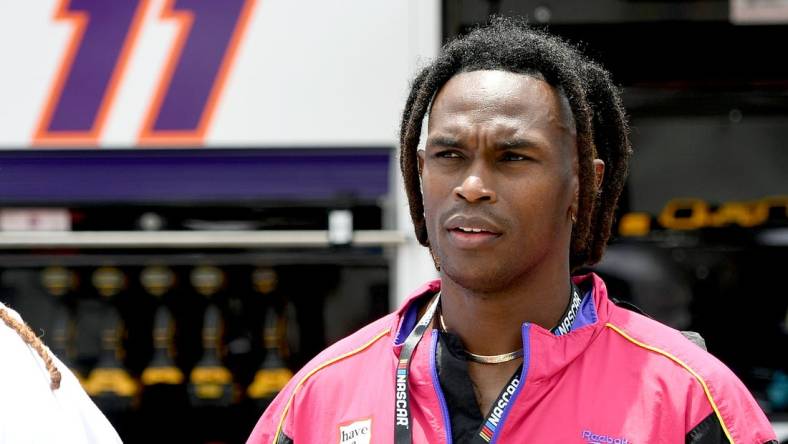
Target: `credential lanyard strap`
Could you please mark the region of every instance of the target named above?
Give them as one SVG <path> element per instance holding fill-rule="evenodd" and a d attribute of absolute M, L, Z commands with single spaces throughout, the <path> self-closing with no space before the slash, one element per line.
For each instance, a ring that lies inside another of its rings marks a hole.
<path fill-rule="evenodd" d="M 520 382 L 520 379 L 523 368 L 523 364 L 521 364 L 499 394 L 483 422 L 473 442 L 482 444 L 489 443 L 503 418 L 503 413 L 510 402 Z"/>
<path fill-rule="evenodd" d="M 569 304 L 564 314 L 556 327 L 550 331 L 554 334 L 560 336 L 567 333 L 571 330 L 572 325 L 577 317 L 582 301 L 579 288 L 572 282 L 570 290 L 571 292 Z"/>
<path fill-rule="evenodd" d="M 416 347 L 422 338 L 426 329 L 430 324 L 433 318 L 440 299 L 440 292 L 434 299 L 430 305 L 406 340 L 402 347 L 396 372 L 395 381 L 395 443 L 400 444 L 412 444 L 411 416 L 410 414 L 408 385 L 409 375 L 409 367 L 412 355 Z"/>

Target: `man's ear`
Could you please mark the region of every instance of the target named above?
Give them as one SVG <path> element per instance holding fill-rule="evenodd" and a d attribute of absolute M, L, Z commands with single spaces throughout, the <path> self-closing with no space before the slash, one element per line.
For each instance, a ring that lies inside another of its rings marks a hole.
<path fill-rule="evenodd" d="M 423 170 L 425 151 L 423 150 L 419 150 L 417 151 L 418 165 L 418 170 L 420 177 L 421 175 Z"/>
<path fill-rule="evenodd" d="M 568 214 L 569 220 L 573 223 L 577 222 L 576 221 L 579 205 L 579 181 L 576 175 L 573 181 L 573 196 L 571 204 L 569 208 Z"/>
<path fill-rule="evenodd" d="M 601 189 L 604 177 L 605 168 L 605 164 L 603 160 L 599 159 L 594 159 L 593 162 L 595 177 L 595 183 L 596 191 L 600 193 Z"/>

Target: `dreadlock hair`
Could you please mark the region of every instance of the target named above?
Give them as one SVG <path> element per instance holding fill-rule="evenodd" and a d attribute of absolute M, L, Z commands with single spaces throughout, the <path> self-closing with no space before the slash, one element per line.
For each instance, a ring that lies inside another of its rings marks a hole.
<path fill-rule="evenodd" d="M 625 182 L 631 150 L 628 123 L 618 90 L 605 69 L 588 59 L 572 46 L 559 38 L 530 27 L 520 18 L 493 17 L 490 23 L 444 45 L 436 59 L 417 74 L 406 102 L 400 129 L 400 163 L 416 237 L 421 244 L 431 249 L 426 227 L 417 152 L 424 118 L 430 111 L 433 99 L 450 78 L 459 73 L 481 70 L 498 70 L 530 75 L 545 81 L 566 97 L 571 109 L 577 132 L 580 189 L 577 219 L 573 226 L 570 250 L 570 269 L 574 270 L 584 265 L 592 265 L 600 260 L 611 232 L 615 208 Z M 604 180 L 600 189 L 596 189 L 593 161 L 597 157 L 605 162 Z"/>
<path fill-rule="evenodd" d="M 57 368 L 51 355 L 48 349 L 30 328 L 27 324 L 14 318 L 10 314 L 5 308 L 0 306 L 0 318 L 7 326 L 15 331 L 23 340 L 27 344 L 36 351 L 43 361 L 50 376 L 50 386 L 51 390 L 57 390 L 60 386 L 62 377 L 60 372 Z"/>

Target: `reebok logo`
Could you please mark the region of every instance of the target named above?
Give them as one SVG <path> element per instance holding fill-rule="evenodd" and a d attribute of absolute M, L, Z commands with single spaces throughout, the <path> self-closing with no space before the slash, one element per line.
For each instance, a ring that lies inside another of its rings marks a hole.
<path fill-rule="evenodd" d="M 347 425 L 340 425 L 339 430 L 339 444 L 370 444 L 371 440 L 371 418 L 353 422 Z"/>
<path fill-rule="evenodd" d="M 615 437 L 607 435 L 596 434 L 588 430 L 584 430 L 582 433 L 582 438 L 589 444 L 632 444 L 629 440 L 625 438 Z"/>

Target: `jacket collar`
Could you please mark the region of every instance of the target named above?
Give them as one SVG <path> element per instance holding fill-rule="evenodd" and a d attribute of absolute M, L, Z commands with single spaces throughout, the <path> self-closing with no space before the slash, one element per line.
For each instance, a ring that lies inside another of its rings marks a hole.
<path fill-rule="evenodd" d="M 590 288 L 592 301 L 584 303 L 585 309 L 589 309 L 593 313 L 586 313 L 585 318 L 591 321 L 578 328 L 574 328 L 565 336 L 556 336 L 551 332 L 537 325 L 531 325 L 531 334 L 534 339 L 550 342 L 554 341 L 556 346 L 563 342 L 582 343 L 584 338 L 589 340 L 595 337 L 600 327 L 603 327 L 610 317 L 610 303 L 605 285 L 601 278 L 593 273 L 572 277 L 573 282 L 580 287 L 586 289 Z M 419 310 L 423 304 L 423 300 L 431 297 L 440 291 L 441 281 L 437 279 L 424 284 L 411 294 L 395 313 L 394 321 L 391 327 L 391 335 L 396 352 L 398 352 L 407 336 L 414 327 L 418 317 Z"/>
<path fill-rule="evenodd" d="M 557 373 L 573 361 L 585 351 L 589 345 L 603 330 L 610 317 L 612 304 L 609 300 L 607 291 L 604 283 L 597 275 L 591 273 L 583 276 L 574 277 L 573 282 L 582 288 L 590 286 L 592 293 L 589 297 L 593 298 L 591 307 L 594 311 L 594 317 L 593 321 L 572 330 L 563 336 L 556 336 L 551 332 L 537 325 L 531 325 L 529 334 L 524 336 L 524 347 L 528 347 L 531 358 L 528 379 L 531 382 L 548 379 Z"/>
<path fill-rule="evenodd" d="M 428 299 L 440 291 L 440 279 L 435 279 L 424 284 L 411 294 L 395 313 L 390 335 L 393 339 L 393 344 L 398 352 L 406 338 L 413 329 L 418 321 L 418 313 L 423 303 L 417 303 L 423 299 Z"/>

